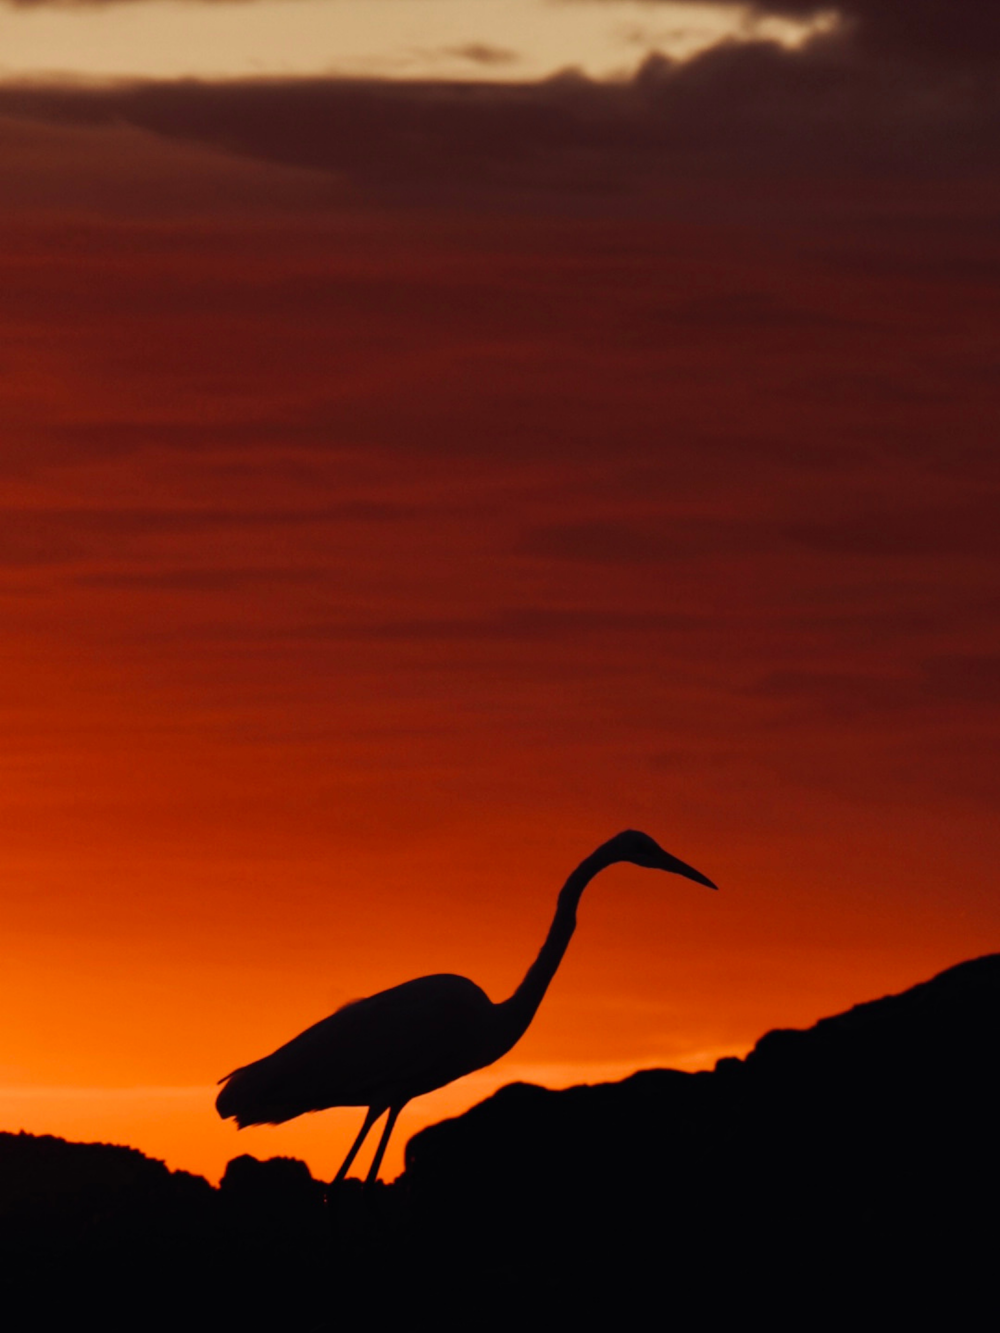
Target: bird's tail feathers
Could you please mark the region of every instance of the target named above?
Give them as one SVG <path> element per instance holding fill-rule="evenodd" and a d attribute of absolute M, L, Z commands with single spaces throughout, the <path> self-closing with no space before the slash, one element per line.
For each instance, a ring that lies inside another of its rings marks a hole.
<path fill-rule="evenodd" d="M 284 1123 L 312 1107 L 290 1103 L 288 1091 L 265 1060 L 235 1070 L 220 1082 L 225 1084 L 217 1097 L 215 1105 L 218 1113 L 223 1119 L 234 1118 L 239 1129 L 254 1125 Z"/>

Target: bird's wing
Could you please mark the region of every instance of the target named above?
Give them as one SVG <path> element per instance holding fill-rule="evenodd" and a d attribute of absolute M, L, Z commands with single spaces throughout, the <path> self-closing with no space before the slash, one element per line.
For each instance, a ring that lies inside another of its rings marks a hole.
<path fill-rule="evenodd" d="M 338 1106 L 386 1107 L 400 1104 L 487 1063 L 493 1005 L 479 988 L 467 979 L 446 974 L 419 979 L 350 1004 L 311 1027 L 266 1058 L 234 1072 L 216 1103 L 222 1116 L 235 1115 L 240 1125 L 265 1122 L 280 1123 L 303 1113 Z"/>

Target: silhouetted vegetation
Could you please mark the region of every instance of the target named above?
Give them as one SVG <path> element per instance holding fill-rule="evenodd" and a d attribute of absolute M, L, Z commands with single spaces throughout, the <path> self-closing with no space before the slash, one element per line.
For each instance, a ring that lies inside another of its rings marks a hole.
<path fill-rule="evenodd" d="M 997 1252 L 1000 954 L 963 964 L 904 994 L 856 1007 L 807 1031 L 769 1032 L 745 1060 L 722 1060 L 712 1074 L 649 1070 L 617 1084 L 555 1092 L 514 1084 L 460 1118 L 431 1127 L 411 1140 L 401 1181 L 365 1191 L 357 1180 L 324 1188 L 299 1161 L 242 1157 L 230 1163 L 219 1190 L 130 1149 L 0 1134 L 0 1238 L 15 1292 L 28 1296 L 38 1328 L 70 1315 L 115 1327 L 330 1329 L 399 1317 L 410 1327 L 445 1326 L 465 1318 L 490 1324 L 516 1311 L 520 1323 L 673 1322 L 688 1327 L 750 1316 L 799 1327 L 830 1316 L 866 1326 L 942 1319 L 963 1326 L 990 1291 Z"/>

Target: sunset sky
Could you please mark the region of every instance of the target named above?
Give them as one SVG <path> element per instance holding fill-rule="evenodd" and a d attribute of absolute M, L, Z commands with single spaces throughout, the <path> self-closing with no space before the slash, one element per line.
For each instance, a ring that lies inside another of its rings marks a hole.
<path fill-rule="evenodd" d="M 214 1179 L 237 1153 L 300 1155 L 329 1178 L 361 1121 L 352 1109 L 240 1134 L 214 1115 L 215 1081 L 349 1000 L 423 974 L 458 971 L 503 998 L 535 957 L 568 870 L 614 831 L 638 826 L 717 881 L 720 893 L 629 866 L 607 871 L 585 893 L 577 937 L 527 1037 L 501 1064 L 407 1108 L 383 1174 L 398 1173 L 407 1135 L 518 1077 L 557 1086 L 620 1077 L 645 1065 L 705 1068 L 776 1026 L 802 1025 L 1000 947 L 996 754 L 1000 692 L 997 356 L 1000 324 L 1000 8 L 966 0 L 845 0 L 840 10 L 793 0 L 751 6 L 594 0 L 126 0 L 105 2 L 0 4 L 0 406 L 3 792 L 0 1128 L 126 1143 Z"/>

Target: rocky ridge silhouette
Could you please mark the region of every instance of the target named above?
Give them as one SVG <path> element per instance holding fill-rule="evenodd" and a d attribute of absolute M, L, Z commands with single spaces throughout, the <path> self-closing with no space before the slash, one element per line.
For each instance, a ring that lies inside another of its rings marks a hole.
<path fill-rule="evenodd" d="M 744 1060 L 723 1059 L 712 1072 L 643 1071 L 619 1083 L 554 1091 L 513 1084 L 462 1116 L 426 1129 L 409 1141 L 403 1177 L 365 1192 L 355 1180 L 330 1189 L 291 1159 L 235 1158 L 218 1189 L 130 1149 L 0 1133 L 0 1248 L 12 1276 L 10 1300 L 29 1300 L 39 1327 L 67 1316 L 100 1315 L 103 1327 L 208 1328 L 223 1320 L 248 1328 L 329 1329 L 379 1313 L 422 1327 L 483 1313 L 541 1324 L 579 1318 L 638 1319 L 651 1307 L 686 1321 L 744 1317 L 753 1309 L 779 1324 L 847 1316 L 860 1323 L 939 1318 L 962 1322 L 989 1293 L 997 1253 L 1000 1162 L 996 1126 L 1000 1072 L 1000 954 L 960 964 L 908 992 L 863 1004 L 805 1030 L 770 1031 Z"/>

